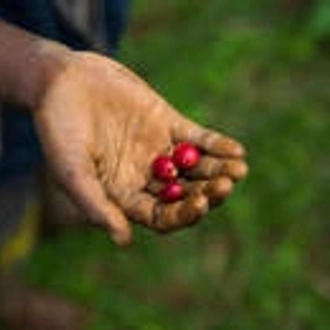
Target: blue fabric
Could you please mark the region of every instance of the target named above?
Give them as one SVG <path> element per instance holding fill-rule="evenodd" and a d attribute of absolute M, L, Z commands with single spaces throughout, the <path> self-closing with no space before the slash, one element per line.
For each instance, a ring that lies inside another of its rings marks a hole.
<path fill-rule="evenodd" d="M 130 0 L 106 0 L 105 3 L 105 18 L 104 16 L 105 21 L 107 41 L 110 46 L 109 53 L 115 54 L 119 46 L 119 42 L 123 32 L 125 29 L 128 17 L 129 10 L 130 6 Z"/>
<path fill-rule="evenodd" d="M 0 18 L 49 39 L 55 40 L 66 44 L 76 50 L 88 50 L 91 46 L 86 39 L 70 26 L 66 24 L 59 14 L 56 8 L 50 0 L 0 0 Z M 3 112 L 2 129 L 3 153 L 0 159 L 0 182 L 21 174 L 31 172 L 36 166 L 42 162 L 43 158 L 31 117 L 27 114 L 15 111 L 7 106 L 3 106 Z M 108 44 L 107 53 L 111 55 L 115 54 L 119 44 L 120 38 L 125 27 L 130 1 L 131 0 L 105 0 L 105 8 L 104 17 L 99 19 L 105 19 L 106 35 Z"/>

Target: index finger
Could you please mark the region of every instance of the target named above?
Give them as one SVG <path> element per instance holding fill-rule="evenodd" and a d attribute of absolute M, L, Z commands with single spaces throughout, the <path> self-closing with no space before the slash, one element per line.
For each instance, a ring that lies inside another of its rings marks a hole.
<path fill-rule="evenodd" d="M 194 144 L 199 148 L 212 155 L 220 157 L 225 157 L 240 158 L 244 157 L 246 153 L 245 149 L 242 144 L 238 142 L 233 139 L 219 133 L 213 130 L 205 128 L 185 118 L 183 118 L 174 125 L 173 132 L 173 136 L 174 142 L 188 141 Z"/>

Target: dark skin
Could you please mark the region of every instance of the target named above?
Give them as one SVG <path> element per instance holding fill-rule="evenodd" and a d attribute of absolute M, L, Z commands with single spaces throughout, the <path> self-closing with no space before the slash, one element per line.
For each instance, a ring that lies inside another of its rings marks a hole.
<path fill-rule="evenodd" d="M 0 43 L 19 56 L 11 59 L 4 51 L 0 57 L 0 96 L 15 103 L 23 104 L 32 113 L 46 157 L 57 179 L 73 201 L 88 217 L 92 223 L 102 226 L 109 231 L 115 242 L 121 245 L 128 245 L 132 238 L 130 221 L 139 223 L 159 232 L 168 232 L 195 224 L 213 207 L 223 202 L 231 194 L 235 182 L 246 177 L 248 169 L 244 160 L 245 152 L 241 144 L 219 133 L 200 126 L 182 115 L 170 105 L 144 81 L 130 70 L 117 62 L 91 52 L 75 52 L 63 46 L 43 40 L 0 22 Z M 161 203 L 156 197 L 155 184 L 150 172 L 151 163 L 158 154 L 169 152 L 179 141 L 191 141 L 203 151 L 202 160 L 195 169 L 187 173 L 184 184 L 189 186 L 189 194 L 181 201 L 170 204 Z M 21 67 L 24 72 L 20 72 L 13 61 L 27 64 Z"/>

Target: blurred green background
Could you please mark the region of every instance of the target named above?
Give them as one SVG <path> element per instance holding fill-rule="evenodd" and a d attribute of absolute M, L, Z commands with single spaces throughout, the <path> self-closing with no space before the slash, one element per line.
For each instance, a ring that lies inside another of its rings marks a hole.
<path fill-rule="evenodd" d="M 122 45 L 121 60 L 145 78 L 174 105 L 189 117 L 232 136 L 243 142 L 249 151 L 250 176 L 240 184 L 224 206 L 215 210 L 199 226 L 168 236 L 160 236 L 135 226 L 135 244 L 127 250 L 118 249 L 108 239 L 106 235 L 97 231 L 67 233 L 42 244 L 29 261 L 26 277 L 32 284 L 86 306 L 92 316 L 87 330 L 163 330 L 282 329 L 299 330 L 308 329 L 329 330 L 330 323 L 330 165 L 330 4 L 327 0 L 311 1 L 280 0 L 276 1 L 188 0 L 149 1 L 136 0 L 134 4 L 129 30 Z"/>

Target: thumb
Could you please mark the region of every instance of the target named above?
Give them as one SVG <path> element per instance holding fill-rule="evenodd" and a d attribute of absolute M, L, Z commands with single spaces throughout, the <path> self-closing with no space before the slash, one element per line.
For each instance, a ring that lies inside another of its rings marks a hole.
<path fill-rule="evenodd" d="M 125 246 L 130 244 L 132 239 L 132 232 L 128 221 L 122 210 L 112 201 L 108 199 L 98 178 L 92 174 L 85 171 L 75 170 L 67 171 L 63 179 L 65 188 L 74 202 L 87 216 L 91 220 L 93 224 L 99 225 L 106 229 L 110 234 L 115 243 L 121 246 Z"/>

